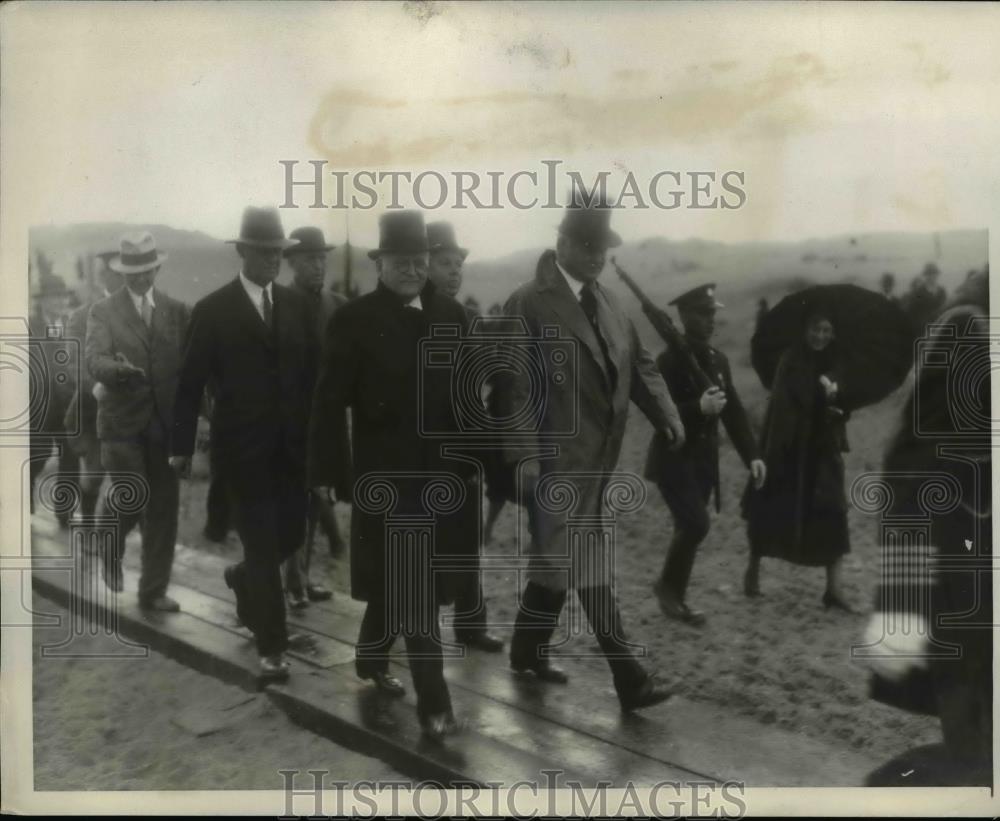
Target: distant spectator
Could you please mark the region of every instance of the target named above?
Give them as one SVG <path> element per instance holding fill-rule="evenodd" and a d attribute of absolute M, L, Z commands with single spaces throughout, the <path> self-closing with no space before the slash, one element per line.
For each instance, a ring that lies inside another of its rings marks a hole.
<path fill-rule="evenodd" d="M 937 265 L 933 263 L 927 263 L 922 273 L 914 279 L 909 292 L 902 301 L 902 306 L 910 318 L 916 333 L 922 335 L 927 324 L 940 314 L 946 300 L 946 291 L 938 282 L 940 271 Z"/>

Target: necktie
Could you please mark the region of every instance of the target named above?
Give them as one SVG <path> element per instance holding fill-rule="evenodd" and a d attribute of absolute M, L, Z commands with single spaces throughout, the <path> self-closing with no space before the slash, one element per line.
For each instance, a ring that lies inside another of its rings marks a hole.
<path fill-rule="evenodd" d="M 151 328 L 152 318 L 152 307 L 148 298 L 148 294 L 144 293 L 141 300 L 141 317 L 147 328 Z"/>
<path fill-rule="evenodd" d="M 601 349 L 609 379 L 613 389 L 615 384 L 616 372 L 612 364 L 607 343 L 601 331 L 598 318 L 597 302 L 594 283 L 586 283 L 581 290 L 580 297 L 580 304 L 592 327 Z"/>
<path fill-rule="evenodd" d="M 265 324 L 269 329 L 272 328 L 273 320 L 273 307 L 269 293 L 267 289 L 262 290 L 262 313 Z"/>

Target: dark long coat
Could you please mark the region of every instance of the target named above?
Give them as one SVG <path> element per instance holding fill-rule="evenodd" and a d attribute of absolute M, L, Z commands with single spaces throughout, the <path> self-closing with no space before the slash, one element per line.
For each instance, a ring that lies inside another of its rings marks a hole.
<path fill-rule="evenodd" d="M 850 550 L 843 452 L 847 451 L 846 426 L 848 414 L 835 414 L 836 402 L 845 400 L 850 387 L 837 375 L 835 352 L 830 348 L 820 354 L 810 351 L 801 343 L 788 349 L 779 361 L 766 414 L 760 448 L 767 467 L 765 486 L 758 490 L 748 483 L 743 499 L 743 513 L 747 521 L 751 551 L 754 555 L 779 557 L 799 565 L 825 566 Z M 828 404 L 819 381 L 821 373 L 829 376 L 838 384 L 839 398 Z"/>
<path fill-rule="evenodd" d="M 654 433 L 646 462 L 645 477 L 671 492 L 680 495 L 688 494 L 703 486 L 714 489 L 717 511 L 720 507 L 718 451 L 719 447 L 719 419 L 724 424 L 732 442 L 745 465 L 758 457 L 758 449 L 743 405 L 732 381 L 731 369 L 726 355 L 711 346 L 703 345 L 693 349 L 704 371 L 726 393 L 727 403 L 720 416 L 707 416 L 700 411 L 700 399 L 703 392 L 679 355 L 668 347 L 657 359 L 657 365 L 679 410 L 685 431 L 685 445 L 680 449 L 672 452 L 662 432 Z"/>
<path fill-rule="evenodd" d="M 306 432 L 318 357 L 311 312 L 298 294 L 274 282 L 272 289 L 274 329 L 269 332 L 238 278 L 201 299 L 193 308 L 176 399 L 173 453 L 186 456 L 194 453 L 197 423 L 207 383 L 213 384 L 212 447 L 222 470 L 228 472 L 256 468 L 278 457 L 291 473 L 302 477 L 304 491 Z"/>
<path fill-rule="evenodd" d="M 475 475 L 469 463 L 442 456 L 441 450 L 450 440 L 421 435 L 421 428 L 438 432 L 458 431 L 450 389 L 450 368 L 426 368 L 421 360 L 421 342 L 430 336 L 433 328 L 466 329 L 467 317 L 461 305 L 428 286 L 421 295 L 422 310 L 404 306 L 396 295 L 380 284 L 375 290 L 340 307 L 329 322 L 309 430 L 309 479 L 311 486 L 334 486 L 339 498 L 352 498 L 351 539 L 351 596 L 362 601 L 403 595 L 405 585 L 396 584 L 387 589 L 387 542 L 403 531 L 426 533 L 430 550 L 412 570 L 429 580 L 431 567 L 454 560 L 477 560 L 478 544 L 475 533 L 459 532 L 468 504 L 479 506 L 478 488 L 469 480 Z M 453 574 L 434 575 L 437 601 L 452 602 L 457 582 Z M 405 584 L 416 584 L 416 576 L 407 576 Z M 347 411 L 351 411 L 349 435 Z"/>
<path fill-rule="evenodd" d="M 900 416 L 899 427 L 884 460 L 885 479 L 892 489 L 890 515 L 905 521 L 930 521 L 930 561 L 914 543 L 902 540 L 887 546 L 886 565 L 878 587 L 877 606 L 882 613 L 916 613 L 928 622 L 936 656 L 926 668 L 914 670 L 899 686 L 875 678 L 874 694 L 894 706 L 940 714 L 950 754 L 983 766 L 988 778 L 991 734 L 993 617 L 992 598 L 991 415 L 990 380 L 971 377 L 989 373 L 988 299 L 985 275 L 967 284 L 957 296 L 955 305 L 936 320 L 951 330 L 926 342 L 918 365 L 914 392 Z"/>
<path fill-rule="evenodd" d="M 550 447 L 559 452 L 540 461 L 539 499 L 532 537 L 528 578 L 555 591 L 581 585 L 580 568 L 568 566 L 570 519 L 607 517 L 606 490 L 618 462 L 631 399 L 657 429 L 681 428 L 678 411 L 651 356 L 640 343 L 637 332 L 615 295 L 598 284 L 596 290 L 597 316 L 613 371 L 609 373 L 597 336 L 579 302 L 556 265 L 555 251 L 549 250 L 540 257 L 534 280 L 518 289 L 508 300 L 503 314 L 522 318 L 529 337 L 538 342 L 524 347 L 524 354 L 535 355 L 534 368 L 540 377 L 535 381 L 524 367 L 502 382 L 498 405 L 502 416 L 509 418 L 530 407 L 534 416 L 524 427 L 526 435 L 509 441 L 505 448 L 508 462 L 529 458 Z M 558 346 L 571 348 L 570 361 L 554 354 Z M 558 501 L 573 494 L 576 498 L 567 510 Z M 558 329 L 558 338 L 545 330 Z M 538 386 L 544 386 L 543 396 L 538 395 Z"/>

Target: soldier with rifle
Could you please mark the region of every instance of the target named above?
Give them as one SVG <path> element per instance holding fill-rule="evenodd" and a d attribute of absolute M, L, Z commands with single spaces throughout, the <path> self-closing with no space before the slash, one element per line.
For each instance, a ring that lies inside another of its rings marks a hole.
<path fill-rule="evenodd" d="M 714 491 L 716 510 L 720 509 L 718 454 L 718 421 L 721 417 L 732 442 L 751 472 L 756 488 L 764 484 L 765 472 L 745 411 L 732 382 L 730 366 L 725 355 L 708 344 L 715 328 L 715 313 L 723 305 L 715 300 L 715 284 L 702 285 L 685 293 L 668 303 L 677 307 L 685 331 L 681 335 L 666 312 L 654 305 L 620 267 L 615 266 L 620 276 L 639 297 L 645 313 L 668 346 L 656 362 L 680 412 L 687 438 L 681 450 L 671 451 L 659 433 L 653 435 L 645 469 L 645 477 L 656 483 L 674 519 L 674 533 L 660 577 L 653 588 L 663 615 L 698 627 L 705 623 L 705 615 L 688 607 L 684 600 L 698 547 L 708 534 L 710 523 L 707 506 Z"/>

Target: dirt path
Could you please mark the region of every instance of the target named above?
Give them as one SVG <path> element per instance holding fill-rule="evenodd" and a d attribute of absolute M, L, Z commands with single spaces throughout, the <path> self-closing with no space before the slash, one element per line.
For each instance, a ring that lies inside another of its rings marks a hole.
<path fill-rule="evenodd" d="M 351 751 L 295 725 L 262 694 L 251 694 L 189 669 L 154 651 L 147 658 L 130 660 L 41 658 L 40 646 L 62 641 L 64 629 L 36 627 L 33 631 L 34 762 L 35 790 L 149 790 L 282 789 L 284 782 L 279 770 L 329 769 L 338 779 L 383 781 L 406 779 L 382 761 Z M 87 636 L 74 645 L 74 652 L 97 655 L 109 639 Z M 57 605 L 36 595 L 35 612 L 68 614 Z"/>

